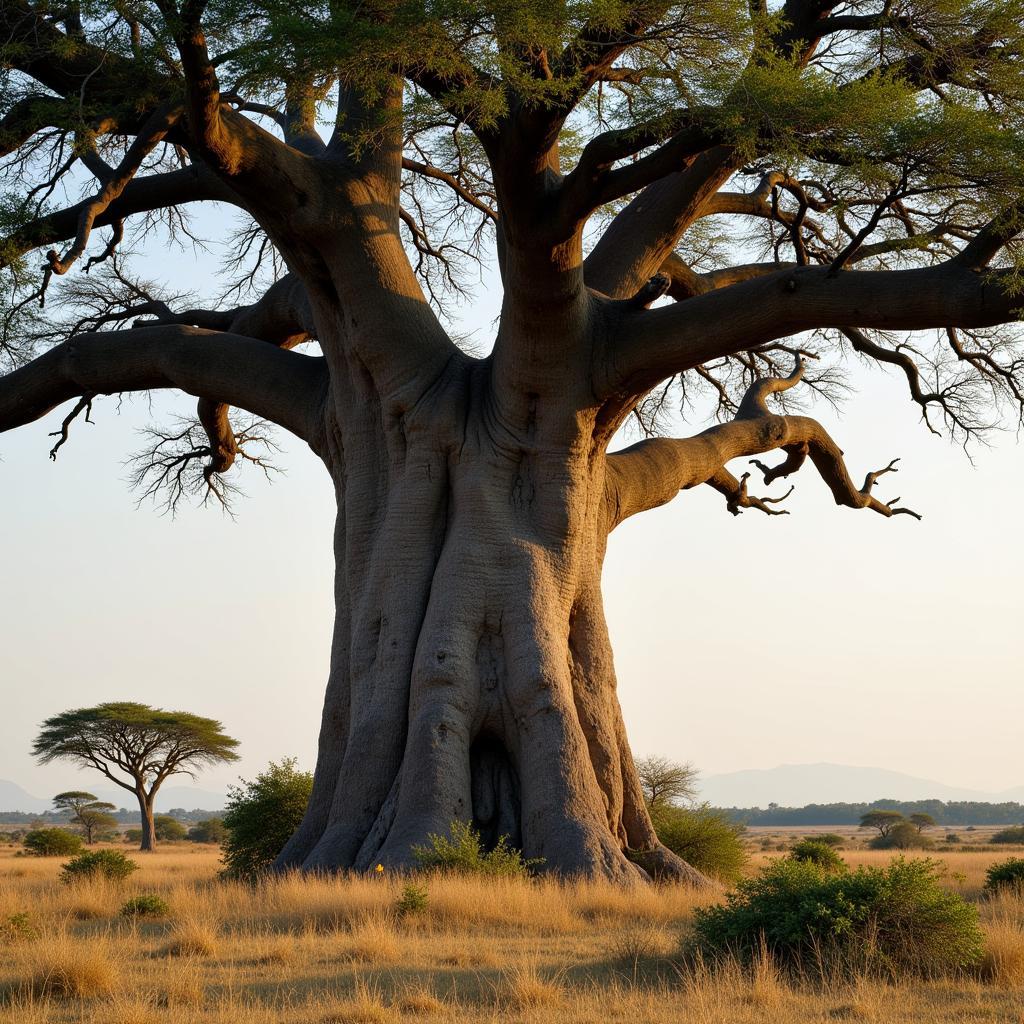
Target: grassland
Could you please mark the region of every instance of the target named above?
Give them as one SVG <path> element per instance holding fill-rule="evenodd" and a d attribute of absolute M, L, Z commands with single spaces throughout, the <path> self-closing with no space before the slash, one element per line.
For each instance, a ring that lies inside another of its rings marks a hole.
<path fill-rule="evenodd" d="M 767 959 L 752 970 L 694 965 L 680 955 L 696 907 L 715 898 L 676 888 L 618 890 L 603 885 L 437 878 L 427 880 L 428 906 L 421 913 L 401 915 L 394 910 L 404 882 L 397 878 L 313 879 L 283 878 L 256 889 L 217 880 L 217 850 L 184 845 L 137 857 L 142 868 L 123 886 L 95 883 L 65 886 L 57 880 L 61 860 L 18 857 L 0 851 L 0 1023 L 83 1022 L 90 1024 L 272 1024 L 383 1024 L 394 1021 L 457 1022 L 678 1022 L 682 1024 L 863 1021 L 872 1022 L 1024 1022 L 1024 899 L 1016 895 L 989 901 L 981 895 L 987 865 L 1015 851 L 942 853 L 947 884 L 978 904 L 987 939 L 986 963 L 976 974 L 953 979 L 886 984 L 864 978 L 820 984 L 783 979 Z M 126 898 L 141 893 L 159 893 L 171 907 L 166 920 L 130 920 L 118 914 Z M 884 862 L 890 855 L 857 849 L 844 854 L 851 864 Z M 778 852 L 755 851 L 751 869 Z"/>

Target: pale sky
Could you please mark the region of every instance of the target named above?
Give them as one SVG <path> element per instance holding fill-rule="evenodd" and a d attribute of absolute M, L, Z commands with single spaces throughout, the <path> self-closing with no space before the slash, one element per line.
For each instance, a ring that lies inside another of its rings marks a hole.
<path fill-rule="evenodd" d="M 1023 784 L 1020 589 L 1024 574 L 1022 452 L 1013 433 L 1001 436 L 992 450 L 972 449 L 973 466 L 960 449 L 927 433 L 897 376 L 856 373 L 857 388 L 840 415 L 825 407 L 814 410 L 844 448 L 855 479 L 901 455 L 900 475 L 882 478 L 877 494 L 886 499 L 900 494 L 924 521 L 838 508 L 810 465 L 798 474 L 789 517 L 729 516 L 719 495 L 704 487 L 623 525 L 612 537 L 605 572 L 605 590 L 625 718 L 635 752 L 692 761 L 705 773 L 818 761 L 878 766 L 992 792 Z M 325 471 L 302 444 L 284 435 L 286 475 L 269 485 L 248 471 L 236 522 L 212 509 L 187 508 L 172 520 L 148 505 L 137 509 L 122 461 L 141 444 L 134 432 L 175 404 L 158 396 L 151 411 L 147 400 L 97 402 L 94 427 L 79 422 L 55 464 L 46 457 L 62 414 L 0 438 L 0 534 L 3 538 L 0 598 L 0 775 L 43 797 L 87 779 L 66 766 L 35 767 L 28 753 L 39 722 L 64 708 L 127 698 L 213 716 L 241 741 L 241 763 L 202 774 L 198 786 L 215 790 L 286 755 L 312 768 L 330 642 L 333 496 Z M 194 281 L 207 272 L 191 251 L 162 255 L 145 273 Z M 486 341 L 498 297 L 491 291 L 465 320 Z"/>

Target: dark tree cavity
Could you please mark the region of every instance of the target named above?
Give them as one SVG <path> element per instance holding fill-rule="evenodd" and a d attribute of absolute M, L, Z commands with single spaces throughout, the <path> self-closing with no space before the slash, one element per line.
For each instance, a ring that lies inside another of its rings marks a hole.
<path fill-rule="evenodd" d="M 861 477 L 819 420 L 793 413 L 793 395 L 836 394 L 845 355 L 899 373 L 930 427 L 966 441 L 1022 408 L 1022 366 L 1016 335 L 1021 204 L 1021 1 L 921 0 L 491 3 L 146 0 L 87 4 L 0 0 L 4 93 L 0 137 L 7 187 L 0 212 L 4 274 L 0 431 L 31 422 L 64 405 L 52 456 L 105 395 L 170 388 L 197 397 L 196 419 L 153 431 L 137 472 L 143 490 L 172 505 L 185 494 L 229 500 L 234 471 L 248 460 L 265 467 L 274 423 L 307 442 L 336 486 L 336 622 L 312 799 L 277 865 L 330 870 L 409 865 L 411 847 L 468 820 L 492 843 L 502 834 L 552 870 L 625 880 L 649 876 L 704 881 L 656 839 L 622 721 L 600 591 L 607 536 L 620 522 L 702 484 L 721 492 L 727 511 L 784 514 L 783 495 L 766 496 L 729 462 L 746 458 L 768 486 L 811 463 L 840 505 L 910 521 L 918 512 L 881 493 L 898 467 L 890 452 Z M 199 308 L 141 277 L 127 247 L 152 232 L 201 232 L 208 202 L 242 210 L 249 224 L 231 244 L 244 304 Z M 489 355 L 469 355 L 453 339 L 445 306 L 492 253 L 500 276 L 502 311 Z M 659 413 L 680 391 L 685 400 L 711 399 L 717 422 L 692 438 L 655 437 Z M 631 418 L 650 435 L 623 451 L 608 448 Z"/>

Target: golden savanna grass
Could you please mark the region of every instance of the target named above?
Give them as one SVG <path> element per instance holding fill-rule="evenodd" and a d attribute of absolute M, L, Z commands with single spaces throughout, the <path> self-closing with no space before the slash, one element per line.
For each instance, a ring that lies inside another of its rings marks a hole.
<path fill-rule="evenodd" d="M 25 913 L 29 925 L 0 931 L 0 1023 L 71 1022 L 78 1024 L 388 1024 L 395 1021 L 508 1022 L 740 1024 L 837 1022 L 1024 1022 L 1024 898 L 1013 894 L 990 900 L 981 894 L 986 868 L 1008 853 L 942 853 L 946 884 L 978 903 L 986 935 L 985 962 L 972 977 L 886 984 L 866 978 L 800 985 L 784 977 L 766 955 L 746 971 L 734 964 L 701 964 L 680 955 L 696 908 L 716 898 L 673 887 L 620 890 L 607 885 L 448 878 L 427 879 L 428 908 L 416 914 L 395 911 L 404 880 L 390 877 L 325 879 L 288 876 L 254 888 L 218 880 L 216 850 L 178 847 L 136 857 L 142 868 L 121 886 L 89 882 L 68 887 L 57 880 L 61 859 L 23 858 L 0 852 L 0 924 Z M 166 919 L 123 918 L 118 911 L 128 896 L 157 892 L 171 907 Z M 855 849 L 843 855 L 852 863 L 885 863 L 888 854 Z M 752 870 L 779 852 L 757 853 L 752 857 Z"/>

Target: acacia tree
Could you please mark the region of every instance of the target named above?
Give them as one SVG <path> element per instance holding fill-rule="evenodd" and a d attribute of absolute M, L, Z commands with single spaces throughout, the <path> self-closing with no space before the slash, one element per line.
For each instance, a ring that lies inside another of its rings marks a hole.
<path fill-rule="evenodd" d="M 98 800 L 95 795 L 84 791 L 67 791 L 56 795 L 53 800 L 56 810 L 68 812 L 71 816 L 71 822 L 78 825 L 82 830 L 86 843 L 91 845 L 99 833 L 109 831 L 117 826 L 117 820 L 109 812 L 116 809 L 112 803 Z"/>
<path fill-rule="evenodd" d="M 142 823 L 141 850 L 148 851 L 155 849 L 154 801 L 159 788 L 168 777 L 177 774 L 191 775 L 204 766 L 237 760 L 238 741 L 224 734 L 220 722 L 185 712 L 163 710 L 132 702 L 109 702 L 90 708 L 73 709 L 46 719 L 33 746 L 33 753 L 42 764 L 63 760 L 99 771 L 108 779 L 137 796 Z M 75 792 L 64 796 L 82 796 Z"/>
<path fill-rule="evenodd" d="M 691 801 L 696 797 L 699 773 L 691 764 L 682 764 L 661 756 L 651 756 L 636 760 L 636 767 L 644 799 L 649 808 L 674 804 L 682 800 Z"/>
<path fill-rule="evenodd" d="M 780 497 L 758 497 L 727 463 L 747 456 L 769 485 L 811 463 L 840 505 L 888 516 L 917 514 L 874 490 L 895 460 L 855 483 L 839 446 L 818 420 L 791 412 L 793 394 L 835 391 L 837 366 L 849 353 L 900 374 L 929 424 L 965 440 L 993 422 L 1000 402 L 1020 410 L 1022 366 L 1013 334 L 992 329 L 1016 320 L 1021 150 L 1020 0 L 769 0 L 540 2 L 147 0 L 81 4 L 0 0 L 7 82 L 1 137 L 10 175 L 35 183 L 7 199 L 4 259 L 17 282 L 3 343 L 13 369 L 0 380 L 0 429 L 13 429 L 70 402 L 53 454 L 99 395 L 174 388 L 199 398 L 196 421 L 156 432 L 138 478 L 148 492 L 227 494 L 231 468 L 261 457 L 265 420 L 289 429 L 318 455 L 336 487 L 336 624 L 312 799 L 278 864 L 319 869 L 409 864 L 411 846 L 468 818 L 493 842 L 502 833 L 553 869 L 626 879 L 644 871 L 700 880 L 655 837 L 622 723 L 599 586 L 608 534 L 622 521 L 703 483 L 723 494 L 727 510 L 781 514 Z M 197 202 L 225 203 L 251 218 L 232 255 L 265 254 L 268 287 L 244 306 L 195 309 L 137 278 L 120 246 L 165 222 L 178 229 Z M 443 308 L 474 258 L 495 252 L 503 304 L 490 354 L 474 357 L 456 345 Z M 652 437 L 610 454 L 609 445 L 632 416 L 650 428 L 674 386 L 716 402 L 718 422 L 693 438 Z M 50 199 L 59 185 L 79 181 L 83 200 L 62 207 Z M 99 262 L 96 281 L 64 276 Z M 41 321 L 43 300 L 67 313 Z M 29 253 L 49 247 L 41 273 Z M 310 341 L 320 354 L 290 351 Z"/>

